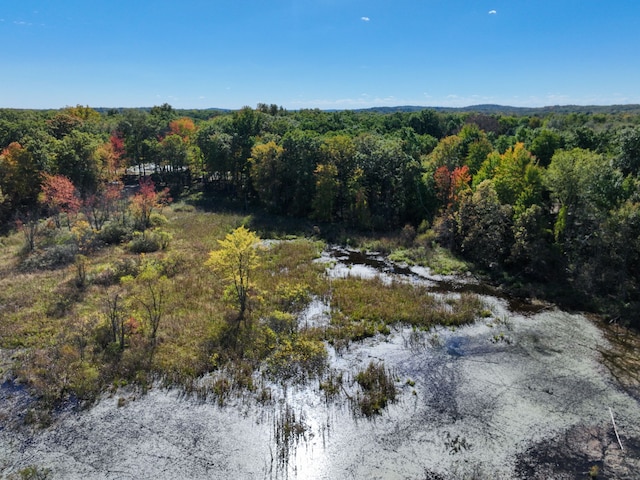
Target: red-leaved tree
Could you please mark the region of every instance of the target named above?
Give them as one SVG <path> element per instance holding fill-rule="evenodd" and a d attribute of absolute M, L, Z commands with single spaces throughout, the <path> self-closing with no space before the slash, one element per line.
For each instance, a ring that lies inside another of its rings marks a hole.
<path fill-rule="evenodd" d="M 153 211 L 161 208 L 171 202 L 168 187 L 159 192 L 156 192 L 154 183 L 150 177 L 142 177 L 140 181 L 139 191 L 132 197 L 130 208 L 135 220 L 137 229 L 144 230 L 150 226 L 150 218 Z"/>
<path fill-rule="evenodd" d="M 449 198 L 451 187 L 451 174 L 447 166 L 443 165 L 436 170 L 434 174 L 434 178 L 436 193 L 437 197 L 445 207 L 449 204 Z"/>
<path fill-rule="evenodd" d="M 468 166 L 464 165 L 465 166 L 457 167 L 451 172 L 446 165 L 438 168 L 434 174 L 434 180 L 437 195 L 446 209 L 455 204 L 459 201 L 461 193 L 470 188 L 471 178 Z"/>
<path fill-rule="evenodd" d="M 44 174 L 41 190 L 41 203 L 47 207 L 54 218 L 58 229 L 60 226 L 60 214 L 66 214 L 68 228 L 71 228 L 72 220 L 77 214 L 80 208 L 81 204 L 80 198 L 77 196 L 76 189 L 72 182 L 66 177 L 62 175 L 54 175 Z"/>
<path fill-rule="evenodd" d="M 455 168 L 451 174 L 450 191 L 450 202 L 454 204 L 459 202 L 461 193 L 470 189 L 471 177 L 468 166 L 464 165 L 463 166 Z"/>

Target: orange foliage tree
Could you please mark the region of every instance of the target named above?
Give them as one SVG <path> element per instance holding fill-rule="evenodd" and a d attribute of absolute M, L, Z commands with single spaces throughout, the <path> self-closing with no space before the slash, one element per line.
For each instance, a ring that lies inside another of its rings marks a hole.
<path fill-rule="evenodd" d="M 76 193 L 76 189 L 72 182 L 66 177 L 62 175 L 54 175 L 44 174 L 43 178 L 41 194 L 41 201 L 49 210 L 54 217 L 57 227 L 60 228 L 60 214 L 63 213 L 67 216 L 67 224 L 70 229 L 72 221 L 71 220 L 78 212 L 82 203 Z"/>
<path fill-rule="evenodd" d="M 150 226 L 150 218 L 153 211 L 161 208 L 171 202 L 168 187 L 159 192 L 156 192 L 155 185 L 152 179 L 148 177 L 143 177 L 140 181 L 139 191 L 132 197 L 130 208 L 135 220 L 137 228 L 144 230 Z"/>
<path fill-rule="evenodd" d="M 468 166 L 464 165 L 456 168 L 451 172 L 445 164 L 437 169 L 434 175 L 434 179 L 436 187 L 436 194 L 446 208 L 448 208 L 458 203 L 461 193 L 470 189 L 471 177 Z"/>

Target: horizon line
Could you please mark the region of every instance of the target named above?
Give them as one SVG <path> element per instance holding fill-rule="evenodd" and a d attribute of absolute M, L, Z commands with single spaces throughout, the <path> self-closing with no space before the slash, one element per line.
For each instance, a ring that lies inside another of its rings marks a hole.
<path fill-rule="evenodd" d="M 324 111 L 356 111 L 380 109 L 401 109 L 405 108 L 426 110 L 430 109 L 439 110 L 465 110 L 477 108 L 500 108 L 518 110 L 538 110 L 575 107 L 582 108 L 640 107 L 640 103 L 583 104 L 574 103 L 560 104 L 553 104 L 541 106 L 516 106 L 505 104 L 489 103 L 475 104 L 464 106 L 445 106 L 408 104 L 398 105 L 383 105 L 353 108 L 330 108 L 310 107 L 288 108 L 274 103 L 258 102 L 255 107 L 245 105 L 236 108 L 222 107 L 176 107 L 167 102 L 147 106 L 94 106 L 80 103 L 58 107 L 6 107 L 0 106 L 0 110 L 22 110 L 49 111 L 62 110 L 79 106 L 87 107 L 96 110 L 143 110 L 165 105 L 171 106 L 173 110 L 183 110 L 206 111 L 210 110 L 229 111 L 239 111 L 245 108 L 257 109 L 258 105 L 274 105 L 287 111 L 319 110 Z"/>

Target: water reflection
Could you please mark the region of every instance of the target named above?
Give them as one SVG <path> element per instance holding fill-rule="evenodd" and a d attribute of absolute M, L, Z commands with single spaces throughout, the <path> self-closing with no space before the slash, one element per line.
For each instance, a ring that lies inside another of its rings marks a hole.
<path fill-rule="evenodd" d="M 388 336 L 370 337 L 339 352 L 329 347 L 329 374 L 342 378 L 338 394 L 330 397 L 320 387 L 321 378 L 292 385 L 271 382 L 258 374 L 256 384 L 272 392 L 269 400 L 261 401 L 249 393 L 222 407 L 158 388 L 139 398 L 132 392 L 122 404 L 117 397 L 106 397 L 90 411 L 62 415 L 53 427 L 37 432 L 27 429 L 16 432 L 0 427 L 0 470 L 4 476 L 15 473 L 35 462 L 52 470 L 54 478 L 245 478 L 249 479 L 424 478 L 553 478 L 557 471 L 538 476 L 535 465 L 571 466 L 566 478 L 577 478 L 597 463 L 610 469 L 616 478 L 632 478 L 640 467 L 640 423 L 637 401 L 618 388 L 610 375 L 600 365 L 598 352 L 608 341 L 588 319 L 551 308 L 533 310 L 516 308 L 509 298 L 468 278 L 432 276 L 428 270 L 395 266 L 380 256 L 337 249 L 324 253 L 329 275 L 380 275 L 409 282 L 424 282 L 435 294 L 450 295 L 468 291 L 482 295 L 493 315 L 466 327 L 452 329 L 440 327 L 426 332 L 398 325 Z M 383 362 L 392 373 L 400 396 L 377 417 L 369 420 L 352 409 L 349 399 L 356 391 L 354 374 L 372 361 Z M 299 318 L 301 328 L 327 325 L 330 303 L 315 297 Z M 612 407 L 628 448 L 622 456 L 610 430 L 608 406 Z M 599 447 L 588 449 L 587 432 Z"/>

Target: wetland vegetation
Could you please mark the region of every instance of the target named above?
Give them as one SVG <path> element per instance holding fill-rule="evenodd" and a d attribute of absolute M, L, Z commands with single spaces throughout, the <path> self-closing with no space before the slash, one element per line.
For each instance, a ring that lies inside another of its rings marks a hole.
<path fill-rule="evenodd" d="M 0 111 L 0 203 L 0 368 L 5 428 L 48 430 L 70 409 L 78 414 L 112 395 L 124 411 L 139 396 L 161 388 L 174 389 L 191 400 L 222 407 L 254 402 L 272 413 L 268 442 L 275 442 L 275 477 L 290 470 L 297 446 L 326 434 L 330 420 L 323 423 L 303 405 L 316 395 L 328 405 L 346 405 L 354 421 L 376 422 L 415 401 L 452 422 L 471 414 L 460 381 L 472 367 L 457 368 L 454 359 L 498 355 L 501 361 L 516 351 L 538 356 L 538 338 L 511 318 L 515 315 L 543 315 L 553 302 L 595 312 L 615 324 L 599 353 L 610 373 L 637 403 L 637 337 L 626 326 L 637 327 L 638 293 L 638 118 L 630 114 L 553 114 L 522 116 L 424 112 L 400 113 L 286 111 L 264 105 L 204 118 L 163 105 L 152 109 L 102 112 L 79 106 L 55 112 Z M 475 449 L 479 436 L 439 430 L 438 442 L 453 456 Z M 26 465 L 20 472 L 37 475 L 39 465 Z M 528 387 L 552 396 L 554 387 Z M 408 354 L 435 362 L 419 365 Z M 488 328 L 480 342 L 472 332 Z M 599 470 L 606 462 L 588 464 Z"/>

